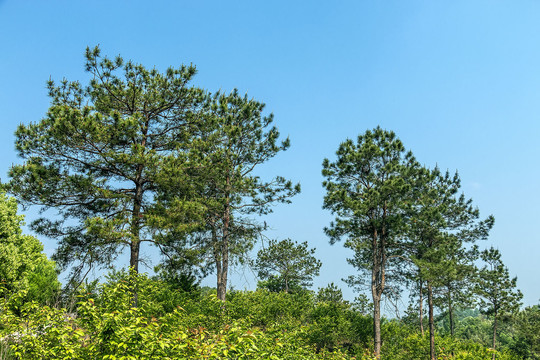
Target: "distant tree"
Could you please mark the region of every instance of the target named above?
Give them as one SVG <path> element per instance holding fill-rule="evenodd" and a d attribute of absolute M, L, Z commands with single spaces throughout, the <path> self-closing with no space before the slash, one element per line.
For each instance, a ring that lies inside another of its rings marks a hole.
<path fill-rule="evenodd" d="M 257 271 L 260 278 L 267 281 L 271 288 L 271 290 L 288 292 L 295 289 L 301 289 L 311 286 L 315 276 L 318 276 L 322 263 L 314 256 L 315 248 L 309 249 L 306 241 L 300 244 L 289 239 L 279 241 L 271 240 L 266 248 L 259 250 L 254 266 Z"/>
<path fill-rule="evenodd" d="M 476 245 L 469 249 L 463 247 L 452 250 L 447 253 L 446 263 L 451 264 L 438 281 L 439 285 L 434 293 L 434 304 L 448 316 L 448 322 L 450 334 L 453 338 L 455 334 L 455 318 L 454 314 L 456 309 L 461 309 L 470 308 L 474 305 L 475 301 L 474 281 L 476 273 L 476 269 L 474 262 L 478 257 L 478 253 Z"/>
<path fill-rule="evenodd" d="M 512 347 L 513 351 L 524 359 L 540 359 L 540 305 L 536 305 L 527 307 L 518 313 L 512 318 L 513 326 L 515 330 L 515 342 Z"/>
<path fill-rule="evenodd" d="M 347 261 L 361 271 L 366 271 L 371 274 L 369 284 L 373 301 L 374 335 L 374 349 L 376 356 L 380 357 L 381 341 L 380 305 L 383 294 L 387 288 L 387 269 L 401 260 L 395 256 L 400 250 L 398 244 L 403 235 L 406 210 L 410 205 L 410 186 L 407 177 L 410 166 L 416 163 L 411 153 L 407 153 L 402 143 L 394 133 L 378 127 L 359 136 L 355 144 L 352 140 L 347 140 L 340 145 L 337 151 L 337 161 L 324 160 L 322 173 L 326 180 L 322 183 L 326 190 L 323 208 L 330 210 L 337 217 L 325 230 L 332 244 L 344 237 L 346 238 L 344 246 L 354 251 L 354 257 Z M 362 277 L 349 277 L 349 284 L 356 285 L 363 282 Z"/>
<path fill-rule="evenodd" d="M 198 193 L 205 206 L 205 226 L 198 232 L 190 235 L 191 242 L 201 244 L 203 252 L 207 254 L 211 265 L 215 267 L 217 278 L 217 293 L 219 299 L 225 300 L 229 266 L 234 260 L 243 261 L 248 251 L 252 249 L 254 240 L 265 227 L 249 216 L 269 214 L 276 203 L 290 203 L 290 198 L 300 192 L 300 186 L 280 176 L 276 176 L 268 181 L 263 181 L 255 172 L 262 165 L 290 146 L 289 139 L 278 142 L 280 132 L 273 125 L 273 115 L 263 116 L 264 104 L 244 96 L 240 96 L 236 90 L 229 94 L 215 93 L 205 113 L 213 125 L 212 131 L 204 134 L 196 149 L 204 166 L 197 176 L 199 182 Z"/>
<path fill-rule="evenodd" d="M 478 279 L 476 291 L 480 297 L 480 310 L 492 319 L 492 349 L 496 349 L 498 323 L 502 320 L 504 316 L 517 312 L 521 304 L 521 300 L 523 296 L 521 292 L 517 287 L 517 278 L 510 278 L 508 270 L 504 265 L 501 258 L 501 253 L 492 247 L 481 252 L 481 259 L 487 264 L 478 272 Z M 495 359 L 495 352 L 492 357 Z"/>
<path fill-rule="evenodd" d="M 191 266 L 186 266 L 184 260 L 175 258 L 167 262 L 162 263 L 153 268 L 156 274 L 155 278 L 163 281 L 172 286 L 174 289 L 189 293 L 195 292 L 200 289 L 200 278 Z"/>
<path fill-rule="evenodd" d="M 327 302 L 344 303 L 342 290 L 338 287 L 332 282 L 325 287 L 318 290 L 317 295 L 317 302 Z"/>
<path fill-rule="evenodd" d="M 51 220 L 49 216 L 34 221 L 31 226 L 37 233 L 56 239 L 59 246 L 53 258 L 63 267 L 73 264 L 72 277 L 83 275 L 83 269 L 103 265 L 110 265 L 124 248 L 129 248 L 131 267 L 137 272 L 139 268 L 141 243 L 148 242 L 160 247 L 164 239 L 157 230 L 172 228 L 178 231 L 190 229 L 194 219 L 199 220 L 204 208 L 191 198 L 185 168 L 196 166 L 189 163 L 186 153 L 200 123 L 199 111 L 205 95 L 201 90 L 187 86 L 197 70 L 192 66 L 171 67 L 164 73 L 124 60 L 119 55 L 114 60 L 100 56 L 100 49 L 86 49 L 86 69 L 93 77 L 88 86 L 65 80 L 57 87 L 51 80 L 48 84 L 51 105 L 44 119 L 38 122 L 19 126 L 16 132 L 16 149 L 25 162 L 10 169 L 11 181 L 6 185 L 9 192 L 16 195 L 25 206 L 38 205 L 44 211 L 50 209 L 57 211 L 58 216 Z M 164 191 L 164 185 L 175 184 L 175 194 Z"/>
<path fill-rule="evenodd" d="M 0 191 L 0 286 L 9 294 L 22 290 L 27 292 L 25 299 L 34 300 L 44 303 L 53 300 L 60 290 L 60 284 L 57 279 L 57 275 L 55 263 L 47 258 L 43 252 L 43 245 L 34 237 L 22 234 L 21 228 L 24 224 L 24 215 L 17 215 L 17 206 L 15 198 L 10 198 Z"/>

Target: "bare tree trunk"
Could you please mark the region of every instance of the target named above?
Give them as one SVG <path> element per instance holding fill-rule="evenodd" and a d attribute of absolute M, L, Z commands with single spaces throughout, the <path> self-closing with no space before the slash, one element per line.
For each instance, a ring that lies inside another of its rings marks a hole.
<path fill-rule="evenodd" d="M 372 259 L 373 263 L 371 285 L 373 303 L 374 337 L 374 354 L 376 359 L 380 359 L 382 341 L 381 340 L 381 316 L 380 305 L 385 283 L 385 247 L 384 240 L 385 232 L 383 227 L 383 229 L 380 237 L 376 229 L 374 230 L 372 243 L 373 249 L 373 257 Z"/>
<path fill-rule="evenodd" d="M 372 288 L 373 306 L 374 334 L 374 351 L 376 359 L 380 359 L 381 345 L 381 332 L 380 309 L 380 296 L 377 295 L 377 290 Z"/>
<path fill-rule="evenodd" d="M 497 359 L 496 358 L 496 354 L 495 352 L 496 348 L 496 344 L 497 326 L 497 313 L 495 313 L 493 327 L 493 338 L 492 347 L 494 351 L 492 357 L 493 360 Z"/>
<path fill-rule="evenodd" d="M 130 266 L 137 275 L 139 271 L 138 264 L 139 266 L 140 242 L 141 220 L 143 216 L 141 212 L 143 201 L 144 188 L 143 187 L 144 181 L 143 177 L 144 165 L 140 163 L 137 166 L 134 182 L 135 186 L 135 192 L 133 200 L 133 204 L 131 224 L 131 231 L 133 238 L 130 244 Z M 147 118 L 141 129 L 143 137 L 141 143 L 142 148 L 146 148 L 148 131 L 150 122 L 151 121 Z M 136 289 L 134 289 L 135 301 L 135 307 L 137 300 L 137 294 Z"/>
<path fill-rule="evenodd" d="M 143 194 L 142 177 L 143 166 L 139 165 L 137 170 L 135 194 L 132 212 L 131 227 L 132 238 L 130 244 L 130 278 L 132 270 L 136 274 L 140 273 L 139 272 L 140 240 L 140 233 L 142 213 L 141 214 Z M 133 307 L 138 307 L 138 291 L 135 284 L 132 284 L 131 290 L 133 294 Z"/>
<path fill-rule="evenodd" d="M 451 336 L 453 339 L 454 335 L 454 322 L 453 311 L 451 295 L 450 288 L 448 288 L 448 310 L 449 314 L 450 330 Z"/>
<path fill-rule="evenodd" d="M 424 281 L 420 280 L 419 293 L 419 313 L 420 327 L 422 338 L 424 335 L 423 316 L 423 282 Z"/>
<path fill-rule="evenodd" d="M 133 204 L 131 224 L 131 229 L 132 239 L 130 243 L 130 266 L 136 274 L 138 272 L 139 257 L 140 247 L 140 233 L 142 213 L 141 212 L 143 195 L 142 176 L 142 172 L 143 168 L 141 164 L 138 167 L 136 178 L 135 194 L 133 200 Z"/>
<path fill-rule="evenodd" d="M 219 300 L 225 301 L 226 299 L 227 274 L 227 269 L 225 269 L 222 265 L 221 270 L 221 271 L 222 272 L 218 273 L 217 286 L 217 296 Z"/>
<path fill-rule="evenodd" d="M 140 241 L 132 241 L 130 245 L 131 254 L 130 259 L 130 271 L 129 278 L 131 279 L 133 275 L 138 274 L 139 252 L 140 248 Z M 130 286 L 133 295 L 132 304 L 133 307 L 138 307 L 138 290 L 136 285 L 133 281 Z"/>
<path fill-rule="evenodd" d="M 231 210 L 229 201 L 230 201 L 228 194 L 225 199 L 225 207 L 223 215 L 223 223 L 222 236 L 220 250 L 221 265 L 217 275 L 217 298 L 225 302 L 226 298 L 226 291 L 228 276 L 229 254 L 229 242 L 230 230 Z M 226 180 L 227 184 L 228 188 L 230 184 L 230 179 L 228 176 Z"/>
<path fill-rule="evenodd" d="M 430 340 L 430 359 L 432 360 L 436 360 L 435 348 L 434 319 L 433 300 L 433 296 L 431 282 L 428 279 L 427 283 L 428 295 L 429 320 Z"/>
<path fill-rule="evenodd" d="M 140 242 L 136 240 L 133 240 L 130 245 L 130 268 L 136 273 L 140 272 L 138 268 L 139 260 L 140 246 Z"/>
<path fill-rule="evenodd" d="M 226 292 L 228 269 L 228 248 L 223 238 L 216 244 L 215 255 L 216 262 L 217 280 L 217 296 L 219 300 L 225 301 L 226 297 Z"/>

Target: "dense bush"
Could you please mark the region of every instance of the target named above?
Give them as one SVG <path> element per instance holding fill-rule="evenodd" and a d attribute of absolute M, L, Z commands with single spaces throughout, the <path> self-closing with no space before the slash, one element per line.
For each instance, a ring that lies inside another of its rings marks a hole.
<path fill-rule="evenodd" d="M 39 240 L 32 236 L 23 234 L 21 229 L 24 224 L 24 215 L 17 215 L 17 204 L 15 199 L 8 196 L 0 190 L 0 285 L 3 289 L 2 296 L 9 296 L 15 292 L 23 292 L 26 301 L 36 301 L 40 303 L 53 303 L 60 290 L 60 284 L 57 279 L 56 265 L 53 261 L 49 260 L 43 252 L 43 246 Z"/>
<path fill-rule="evenodd" d="M 78 302 L 73 312 L 26 301 L 25 291 L 0 299 L 0 351 L 4 351 L 2 359 L 201 359 L 372 359 L 372 319 L 344 300 L 336 287 L 332 285 L 317 292 L 277 293 L 262 289 L 255 291 L 230 291 L 226 302 L 218 300 L 214 289 L 202 289 L 189 293 L 172 288 L 166 281 L 123 272 L 116 272 L 109 275 L 104 285 L 86 284 L 77 295 Z M 397 320 L 384 320 L 382 326 L 383 336 L 382 359 L 395 360 L 426 359 L 429 355 L 429 338 L 421 335 L 409 325 Z M 469 340 L 456 340 L 443 334 L 436 337 L 438 359 L 491 359 L 493 353 L 487 347 Z M 496 357 L 503 360 L 518 359 L 503 352 Z M 133 288 L 137 289 L 137 298 L 133 294 Z"/>
<path fill-rule="evenodd" d="M 181 294 L 162 296 L 162 283 L 140 276 L 123 273 L 111 277 L 109 282 L 100 287 L 96 294 L 82 293 L 75 314 L 68 314 L 65 310 L 39 306 L 36 302 L 28 302 L 17 309 L 17 299 L 3 300 L 1 305 L 2 337 L 11 343 L 15 359 L 146 359 L 184 358 L 197 359 L 345 359 L 340 351 L 330 352 L 323 350 L 317 353 L 307 339 L 305 327 L 285 328 L 278 326 L 280 319 L 275 311 L 256 310 L 257 299 L 268 296 L 269 292 L 239 293 L 226 303 L 218 300 L 215 295 L 205 295 L 195 300 Z M 251 311 L 261 314 L 257 321 L 262 326 L 255 326 L 249 316 L 242 320 L 244 314 L 243 305 Z M 132 287 L 138 287 L 137 307 L 133 307 Z M 169 312 L 164 312 L 176 302 L 184 304 L 184 309 L 179 305 Z M 268 303 L 279 304 L 281 294 L 272 294 L 276 298 Z M 19 310 L 20 316 L 15 313 L 15 309 Z"/>

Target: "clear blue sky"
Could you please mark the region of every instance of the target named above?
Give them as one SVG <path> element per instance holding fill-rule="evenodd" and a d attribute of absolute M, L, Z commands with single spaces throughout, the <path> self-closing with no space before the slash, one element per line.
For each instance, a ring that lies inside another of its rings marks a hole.
<path fill-rule="evenodd" d="M 292 147 L 266 165 L 262 172 L 268 176 L 279 174 L 302 183 L 303 191 L 290 205 L 277 207 L 265 220 L 273 229 L 268 236 L 310 242 L 324 263 L 315 287 L 335 281 L 350 299 L 355 295 L 339 280 L 355 271 L 344 262 L 349 253 L 339 243 L 331 247 L 322 229 L 332 219 L 330 214 L 322 210 L 321 163 L 324 157 L 332 158 L 340 142 L 379 125 L 396 133 L 423 164 L 460 171 L 465 194 L 473 199 L 484 217 L 492 213 L 497 220 L 489 241 L 480 245 L 493 245 L 502 251 L 503 258 L 525 296 L 525 304 L 536 304 L 540 298 L 539 171 L 540 143 L 540 1 L 377 1 L 232 2 L 214 1 L 30 1 L 0 0 L 0 176 L 4 182 L 9 166 L 16 161 L 13 132 L 18 124 L 41 120 L 49 105 L 44 82 L 50 78 L 86 81 L 83 55 L 85 47 L 99 44 L 106 55 L 122 54 L 126 58 L 159 69 L 193 62 L 199 71 L 194 84 L 211 90 L 236 88 L 267 104 L 282 134 L 291 138 Z M 256 286 L 248 271 L 234 276 L 233 285 L 237 288 Z M 43 238 L 48 254 L 54 250 L 54 243 Z M 36 216 L 30 211 L 28 221 Z"/>

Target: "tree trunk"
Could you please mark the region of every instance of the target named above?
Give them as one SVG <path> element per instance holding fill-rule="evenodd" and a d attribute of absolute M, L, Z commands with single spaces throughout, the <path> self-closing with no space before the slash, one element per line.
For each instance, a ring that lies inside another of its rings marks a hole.
<path fill-rule="evenodd" d="M 225 302 L 227 281 L 228 269 L 228 254 L 228 249 L 225 245 L 223 236 L 221 240 L 218 238 L 216 230 L 212 228 L 212 240 L 214 244 L 214 257 L 216 265 L 217 281 L 217 298 Z"/>
<path fill-rule="evenodd" d="M 449 287 L 448 290 L 448 311 L 449 315 L 450 331 L 451 337 L 454 338 L 454 327 L 453 310 L 451 296 L 451 291 Z"/>
<path fill-rule="evenodd" d="M 497 313 L 495 313 L 493 325 L 493 338 L 492 347 L 494 351 L 492 357 L 493 360 L 497 359 L 496 358 L 496 354 L 495 352 L 496 348 L 496 344 L 497 326 Z"/>
<path fill-rule="evenodd" d="M 131 229 L 132 237 L 130 244 L 130 278 L 132 270 L 135 274 L 139 274 L 139 267 L 140 243 L 141 213 L 143 194 L 143 187 L 141 182 L 143 166 L 139 165 L 137 170 L 135 194 L 132 212 Z M 138 307 L 138 290 L 135 284 L 133 284 L 131 290 L 133 294 L 133 307 Z"/>
<path fill-rule="evenodd" d="M 374 308 L 373 309 L 373 317 L 374 323 L 373 327 L 374 331 L 374 353 L 376 358 L 380 360 L 381 342 L 381 332 L 380 309 L 380 297 L 376 295 L 376 291 L 372 291 Z"/>
<path fill-rule="evenodd" d="M 420 328 L 422 337 L 424 336 L 423 317 L 423 282 L 421 279 L 419 289 L 419 312 Z"/>
<path fill-rule="evenodd" d="M 144 191 L 143 186 L 144 182 L 143 177 L 144 164 L 138 164 L 137 167 L 134 181 L 135 187 L 135 192 L 133 200 L 132 219 L 131 230 L 133 238 L 130 244 L 130 266 L 137 275 L 139 271 L 138 265 L 139 263 L 140 243 L 140 234 L 142 213 L 141 212 L 143 201 L 143 193 Z M 143 137 L 141 143 L 142 148 L 146 148 L 148 131 L 150 120 L 147 118 L 142 127 L 141 130 Z M 136 291 L 134 291 L 135 299 L 135 304 L 137 296 Z"/>
<path fill-rule="evenodd" d="M 135 187 L 135 194 L 133 200 L 133 204 L 131 224 L 131 228 L 132 238 L 130 244 L 130 266 L 137 275 L 138 272 L 139 257 L 140 247 L 140 237 L 141 219 L 142 215 L 141 213 L 143 194 L 143 188 L 141 184 L 142 169 L 142 165 L 139 165 L 137 172 Z"/>
<path fill-rule="evenodd" d="M 221 265 L 218 270 L 217 279 L 217 298 L 225 302 L 226 298 L 226 291 L 228 275 L 229 255 L 229 247 L 230 225 L 231 215 L 230 200 L 228 194 L 225 199 L 225 206 L 223 216 L 223 226 L 222 233 L 221 246 L 219 246 L 220 251 Z M 228 176 L 226 180 L 228 188 L 230 185 L 230 179 Z"/>
<path fill-rule="evenodd" d="M 132 301 L 132 306 L 136 308 L 138 305 L 138 290 L 136 284 L 136 279 L 133 278 L 134 275 L 138 274 L 139 253 L 140 245 L 140 241 L 133 241 L 130 245 L 130 253 L 131 251 L 130 260 L 130 271 L 129 276 L 131 285 L 130 286 L 130 290 L 133 296 Z"/>
<path fill-rule="evenodd" d="M 374 354 L 376 359 L 380 359 L 381 345 L 381 319 L 380 304 L 384 287 L 384 258 L 381 256 L 384 250 L 379 244 L 380 239 L 376 228 L 373 233 L 372 247 L 373 251 L 372 266 L 372 274 L 371 285 L 373 304 L 374 347 Z"/>
<path fill-rule="evenodd" d="M 130 268 L 137 274 L 139 271 L 138 267 L 139 261 L 140 246 L 140 242 L 135 240 L 133 240 L 130 245 Z"/>
<path fill-rule="evenodd" d="M 434 319 L 433 296 L 431 282 L 428 280 L 427 282 L 428 296 L 429 319 L 430 341 L 430 359 L 432 360 L 436 360 L 435 349 Z"/>
<path fill-rule="evenodd" d="M 217 298 L 225 302 L 226 298 L 227 275 L 228 269 L 226 268 L 222 265 L 220 268 L 220 272 L 218 272 L 217 279 Z"/>

